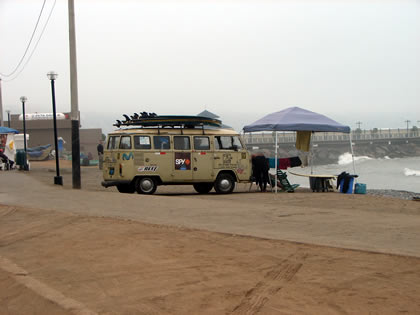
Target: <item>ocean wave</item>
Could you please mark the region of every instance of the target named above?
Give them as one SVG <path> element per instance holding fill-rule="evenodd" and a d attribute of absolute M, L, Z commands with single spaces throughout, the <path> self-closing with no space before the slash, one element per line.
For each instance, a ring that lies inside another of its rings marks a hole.
<path fill-rule="evenodd" d="M 339 156 L 338 163 L 340 165 L 344 165 L 352 163 L 352 157 L 351 153 L 347 152 Z M 366 160 L 370 160 L 373 159 L 367 156 L 355 156 L 354 159 L 356 161 Z"/>
<path fill-rule="evenodd" d="M 413 170 L 408 168 L 404 168 L 404 175 L 407 176 L 420 176 L 420 170 Z"/>

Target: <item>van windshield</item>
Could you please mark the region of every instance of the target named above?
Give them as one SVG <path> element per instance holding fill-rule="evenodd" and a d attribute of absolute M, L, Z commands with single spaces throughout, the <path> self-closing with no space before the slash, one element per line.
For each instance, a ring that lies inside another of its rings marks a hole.
<path fill-rule="evenodd" d="M 117 136 L 113 136 L 109 137 L 109 139 L 107 149 L 110 150 L 117 149 L 119 144 L 119 138 L 121 137 Z"/>

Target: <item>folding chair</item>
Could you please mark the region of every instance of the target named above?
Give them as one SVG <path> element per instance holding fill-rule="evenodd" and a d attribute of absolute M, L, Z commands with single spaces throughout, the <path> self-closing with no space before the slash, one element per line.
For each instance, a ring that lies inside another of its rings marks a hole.
<path fill-rule="evenodd" d="M 281 190 L 283 192 L 294 192 L 296 188 L 297 188 L 301 185 L 297 184 L 290 184 L 290 183 L 287 178 L 287 174 L 281 170 L 279 169 L 277 169 L 277 174 L 276 172 L 277 178 L 277 185 Z M 272 185 L 271 184 L 272 188 L 275 184 L 275 180 L 276 180 L 274 175 L 270 175 L 270 181 Z"/>

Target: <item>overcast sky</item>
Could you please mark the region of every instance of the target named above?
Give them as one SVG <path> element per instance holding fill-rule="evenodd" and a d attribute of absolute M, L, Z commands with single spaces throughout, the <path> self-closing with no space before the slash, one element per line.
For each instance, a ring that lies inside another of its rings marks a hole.
<path fill-rule="evenodd" d="M 420 21 L 420 1 L 361 1 L 346 0 L 326 1 L 308 0 L 248 1 L 199 1 L 75 0 L 79 91 L 79 106 L 83 128 L 103 128 L 104 132 L 112 131 L 112 124 L 125 113 L 147 111 L 165 115 L 195 115 L 206 109 L 219 115 L 225 123 L 239 129 L 269 113 L 296 106 L 321 113 L 353 128 L 357 128 L 356 121 L 362 121 L 362 128 L 406 127 L 405 119 L 411 120 L 410 126 L 420 124 Z M 35 52 L 20 75 L 14 80 L 5 82 L 13 77 L 2 77 L 3 109 L 21 114 L 20 95 L 28 96 L 26 112 L 52 112 L 50 83 L 46 76 L 47 71 L 54 70 L 60 74 L 56 82 L 57 110 L 62 113 L 70 110 L 67 0 L 57 0 L 52 16 Z M 11 73 L 24 53 L 44 0 L 0 0 L 0 73 Z M 40 31 L 55 0 L 47 0 Z"/>

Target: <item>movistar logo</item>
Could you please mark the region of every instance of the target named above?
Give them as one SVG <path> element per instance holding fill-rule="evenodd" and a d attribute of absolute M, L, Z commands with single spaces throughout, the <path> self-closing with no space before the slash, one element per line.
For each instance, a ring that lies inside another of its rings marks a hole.
<path fill-rule="evenodd" d="M 133 158 L 134 158 L 133 155 L 133 154 L 131 151 L 129 154 L 125 153 L 123 153 L 122 158 L 122 160 L 129 160 Z"/>

